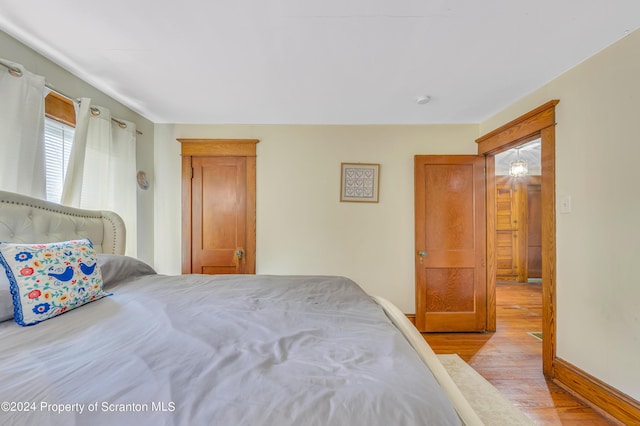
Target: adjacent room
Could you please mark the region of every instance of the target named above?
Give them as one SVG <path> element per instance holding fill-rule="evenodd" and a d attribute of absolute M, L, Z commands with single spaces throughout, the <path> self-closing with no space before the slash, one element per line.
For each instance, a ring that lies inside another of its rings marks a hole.
<path fill-rule="evenodd" d="M 640 284 L 634 267 L 640 258 L 638 132 L 640 85 L 640 4 L 632 0 L 521 4 L 500 0 L 485 2 L 200 2 L 127 3 L 117 0 L 100 7 L 66 0 L 52 3 L 0 0 L 0 341 L 0 402 L 0 423 L 13 424 L 416 424 L 640 424 L 640 313 Z"/>

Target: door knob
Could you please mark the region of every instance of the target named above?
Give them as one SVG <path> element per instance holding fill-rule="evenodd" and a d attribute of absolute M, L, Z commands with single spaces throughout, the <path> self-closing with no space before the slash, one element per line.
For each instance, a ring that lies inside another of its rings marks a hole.
<path fill-rule="evenodd" d="M 417 252 L 418 256 L 420 256 L 422 258 L 426 256 L 427 255 L 426 251 L 422 250 L 421 250 Z"/>
<path fill-rule="evenodd" d="M 235 253 L 238 259 L 238 260 L 242 260 L 243 255 L 244 253 L 242 249 L 237 249 Z"/>

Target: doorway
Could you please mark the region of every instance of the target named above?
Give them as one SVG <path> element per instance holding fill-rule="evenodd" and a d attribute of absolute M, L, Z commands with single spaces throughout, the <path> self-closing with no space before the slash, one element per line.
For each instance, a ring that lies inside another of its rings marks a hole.
<path fill-rule="evenodd" d="M 181 143 L 182 167 L 182 273 L 219 274 L 255 274 L 256 232 L 256 145 L 259 140 L 227 139 L 177 139 Z"/>
<path fill-rule="evenodd" d="M 496 319 L 498 324 L 509 324 L 511 332 L 517 334 L 522 350 L 540 361 L 543 337 L 541 320 L 542 300 L 542 267 L 541 178 L 542 174 L 541 159 L 541 139 L 537 136 L 532 141 L 525 141 L 501 152 L 497 152 L 494 157 L 495 190 L 495 210 L 496 298 Z"/>
<path fill-rule="evenodd" d="M 523 144 L 539 137 L 541 141 L 541 181 L 540 186 L 541 222 L 542 234 L 541 239 L 542 289 L 542 328 L 543 338 L 542 359 L 543 371 L 547 376 L 554 377 L 554 370 L 556 359 L 555 324 L 556 314 L 556 260 L 555 223 L 555 107 L 560 101 L 552 100 L 477 139 L 478 147 L 478 155 L 486 155 L 487 177 L 487 327 L 489 331 L 496 331 L 496 283 L 497 265 L 495 249 L 495 224 L 496 210 L 495 187 L 496 183 L 495 172 L 495 155 L 506 150 Z"/>
<path fill-rule="evenodd" d="M 520 283 L 535 282 L 540 283 L 542 276 L 542 264 L 541 189 L 541 139 L 537 137 L 532 140 L 495 154 L 495 179 L 496 221 L 495 226 L 496 282 L 516 282 Z"/>

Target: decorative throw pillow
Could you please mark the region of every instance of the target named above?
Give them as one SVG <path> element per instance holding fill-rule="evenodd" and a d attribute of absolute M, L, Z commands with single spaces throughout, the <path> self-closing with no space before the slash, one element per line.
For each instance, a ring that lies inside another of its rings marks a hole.
<path fill-rule="evenodd" d="M 91 242 L 87 239 L 83 239 L 56 243 L 40 244 L 0 243 L 0 263 L 4 266 L 10 286 L 14 310 L 14 320 L 22 326 L 32 325 L 108 295 L 103 290 L 103 284 L 96 253 Z"/>

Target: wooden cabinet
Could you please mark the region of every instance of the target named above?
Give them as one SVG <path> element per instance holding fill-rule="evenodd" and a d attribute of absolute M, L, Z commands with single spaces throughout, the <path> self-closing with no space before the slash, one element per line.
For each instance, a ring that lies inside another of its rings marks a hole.
<path fill-rule="evenodd" d="M 182 254 L 182 273 L 222 274 L 255 273 L 256 167 L 256 140 L 196 139 L 178 139 L 182 144 Z"/>

